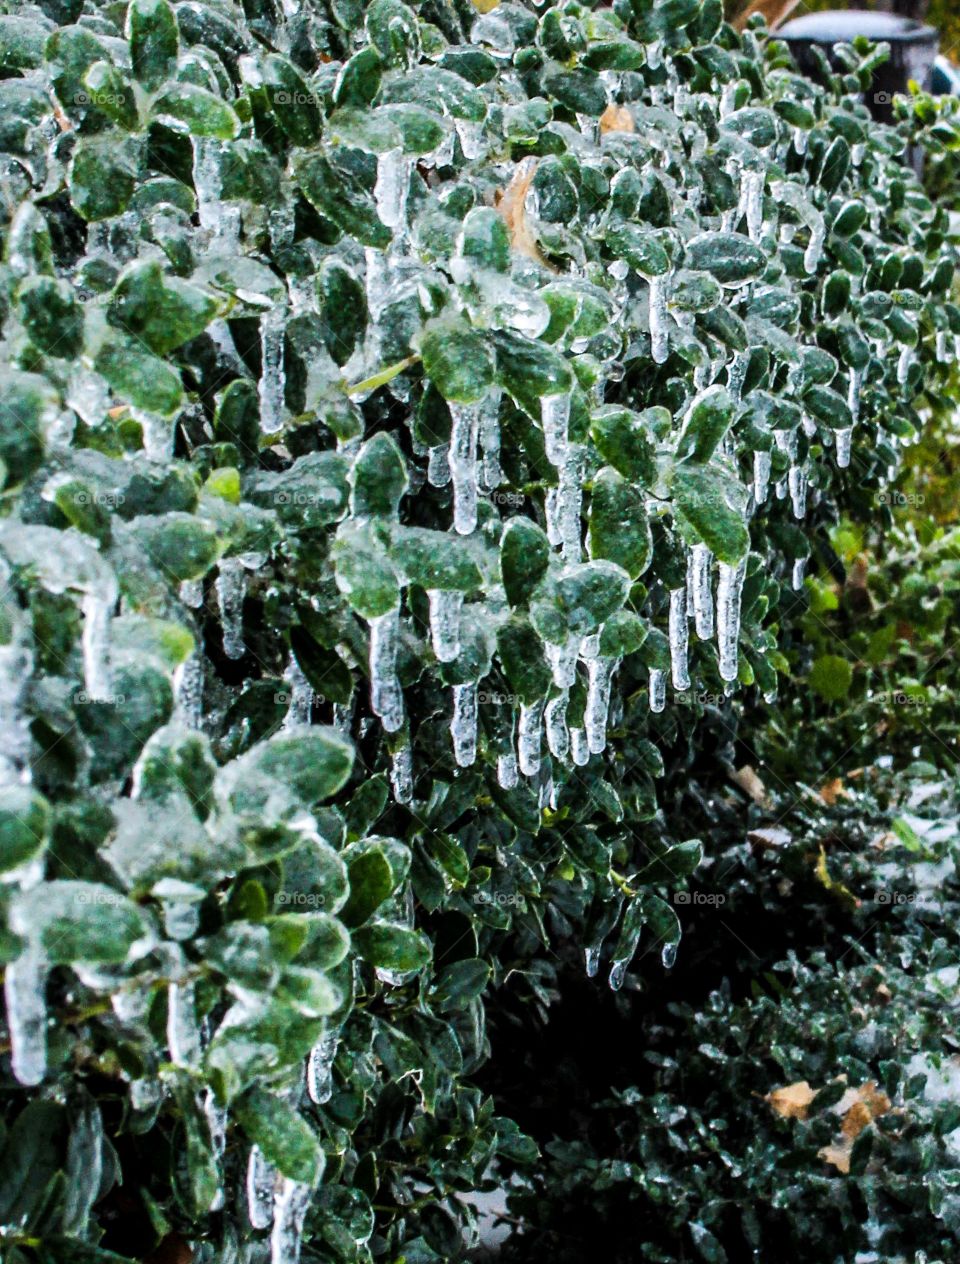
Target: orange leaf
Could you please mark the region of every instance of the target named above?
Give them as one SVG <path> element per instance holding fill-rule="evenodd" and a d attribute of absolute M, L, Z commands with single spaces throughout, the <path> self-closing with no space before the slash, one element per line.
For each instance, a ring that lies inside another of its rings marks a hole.
<path fill-rule="evenodd" d="M 803 1080 L 774 1090 L 763 1099 L 783 1118 L 805 1119 L 810 1104 L 816 1095 L 816 1091 L 811 1087 L 807 1081 Z"/>
<path fill-rule="evenodd" d="M 628 108 L 610 103 L 599 118 L 601 134 L 615 131 L 632 133 L 636 130 L 633 117 Z"/>
<path fill-rule="evenodd" d="M 535 158 L 527 157 L 520 162 L 512 179 L 500 198 L 497 208 L 507 225 L 512 246 L 517 251 L 545 266 L 550 266 L 541 253 L 529 224 L 525 207 L 525 199 L 535 173 L 537 162 Z"/>

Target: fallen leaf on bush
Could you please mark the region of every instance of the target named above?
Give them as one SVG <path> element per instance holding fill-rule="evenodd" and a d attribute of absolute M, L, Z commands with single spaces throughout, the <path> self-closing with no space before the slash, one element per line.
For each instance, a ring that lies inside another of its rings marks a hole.
<path fill-rule="evenodd" d="M 540 251 L 535 238 L 530 228 L 525 207 L 525 199 L 537 167 L 537 159 L 529 157 L 522 160 L 509 184 L 502 194 L 497 209 L 507 224 L 513 249 L 546 266 L 550 266 Z"/>
<path fill-rule="evenodd" d="M 877 1086 L 874 1081 L 868 1081 L 858 1087 L 849 1088 L 831 1110 L 842 1117 L 841 1131 L 843 1139 L 839 1143 L 826 1146 L 818 1150 L 818 1156 L 844 1174 L 849 1173 L 851 1156 L 855 1140 L 872 1121 L 891 1109 L 890 1099 Z"/>
<path fill-rule="evenodd" d="M 793 836 L 789 831 L 775 826 L 763 827 L 749 831 L 747 837 L 748 842 L 759 844 L 762 848 L 777 849 L 786 846 L 792 841 Z"/>
<path fill-rule="evenodd" d="M 841 778 L 834 778 L 823 785 L 819 791 L 820 798 L 829 806 L 834 806 L 839 797 L 847 795 Z"/>
<path fill-rule="evenodd" d="M 627 107 L 610 103 L 600 116 L 600 130 L 601 134 L 617 131 L 631 133 L 635 132 L 635 126 L 632 114 Z"/>
<path fill-rule="evenodd" d="M 729 773 L 729 779 L 747 794 L 755 802 L 761 805 L 768 803 L 767 791 L 762 781 L 751 765 L 745 765 L 741 768 Z"/>
<path fill-rule="evenodd" d="M 763 1099 L 782 1117 L 805 1119 L 810 1104 L 816 1096 L 816 1092 L 807 1081 L 803 1080 L 774 1090 Z"/>
<path fill-rule="evenodd" d="M 852 1143 L 845 1142 L 839 1145 L 831 1145 L 823 1147 L 818 1151 L 818 1157 L 836 1167 L 841 1173 L 848 1174 L 850 1169 L 850 1160 L 852 1149 Z"/>

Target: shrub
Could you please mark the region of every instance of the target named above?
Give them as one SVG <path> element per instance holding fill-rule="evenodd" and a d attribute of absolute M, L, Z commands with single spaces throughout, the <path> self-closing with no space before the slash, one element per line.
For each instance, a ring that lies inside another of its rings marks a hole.
<path fill-rule="evenodd" d="M 870 123 L 856 97 L 877 54 L 858 44 L 845 77 L 810 85 L 761 29 L 736 37 L 714 0 L 476 11 L 455 1 L 236 6 L 225 0 L 43 0 L 0 17 L 5 150 L 3 456 L 3 945 L 10 1060 L 0 1198 L 10 1259 L 88 1261 L 188 1248 L 198 1260 L 262 1253 L 338 1260 L 457 1258 L 473 1216 L 463 1202 L 496 1156 L 529 1161 L 536 1147 L 472 1082 L 486 1055 L 484 992 L 518 970 L 534 1006 L 546 1002 L 548 940 L 584 940 L 592 970 L 612 936 L 611 983 L 622 983 L 644 926 L 673 961 L 680 927 L 663 889 L 699 863 L 700 842 L 654 824 L 665 751 L 677 777 L 696 746 L 704 694 L 777 689 L 779 599 L 842 492 L 852 451 L 860 487 L 877 488 L 920 423 L 960 318 L 948 299 L 955 257 L 946 219 L 899 161 L 904 139 Z"/>

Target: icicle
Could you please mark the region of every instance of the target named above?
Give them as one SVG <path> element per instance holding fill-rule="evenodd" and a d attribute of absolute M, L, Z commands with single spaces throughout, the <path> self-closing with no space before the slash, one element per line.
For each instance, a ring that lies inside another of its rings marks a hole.
<path fill-rule="evenodd" d="M 783 477 L 776 482 L 775 487 L 775 495 L 778 500 L 782 500 L 786 497 L 788 489 L 788 481 L 787 477 Z"/>
<path fill-rule="evenodd" d="M 797 126 L 793 133 L 793 145 L 796 152 L 800 157 L 806 154 L 808 146 L 808 133 L 803 129 Z"/>
<path fill-rule="evenodd" d="M 369 667 L 371 687 L 371 708 L 380 719 L 385 731 L 391 733 L 400 729 L 403 723 L 404 714 L 402 690 L 396 672 L 396 662 L 399 637 L 400 607 L 370 620 Z"/>
<path fill-rule="evenodd" d="M 597 975 L 599 968 L 601 953 L 601 945 L 591 945 L 586 948 L 584 953 L 586 974 L 588 978 L 593 978 Z"/>
<path fill-rule="evenodd" d="M 181 581 L 178 592 L 181 602 L 189 608 L 196 609 L 202 607 L 204 593 L 202 580 Z"/>
<path fill-rule="evenodd" d="M 670 645 L 672 677 L 674 688 L 683 692 L 691 687 L 688 666 L 688 631 L 686 590 L 685 586 L 671 590 L 669 597 L 669 641 Z"/>
<path fill-rule="evenodd" d="M 283 724 L 284 730 L 310 724 L 313 695 L 313 691 L 292 651 L 288 657 L 288 661 L 284 676 L 289 691 L 289 705 Z"/>
<path fill-rule="evenodd" d="M 449 445 L 437 445 L 429 449 L 428 461 L 427 478 L 431 486 L 444 487 L 451 482 L 451 474 L 449 462 Z"/>
<path fill-rule="evenodd" d="M 379 154 L 374 194 L 379 219 L 385 226 L 395 229 L 406 226 L 406 209 L 412 164 L 412 160 L 405 155 L 401 146 Z"/>
<path fill-rule="evenodd" d="M 299 1264 L 303 1226 L 311 1195 L 310 1186 L 284 1177 L 275 1198 L 273 1226 L 270 1242 L 270 1264 Z"/>
<path fill-rule="evenodd" d="M 571 403 L 571 397 L 568 392 L 541 396 L 541 422 L 545 443 L 546 456 L 555 467 L 562 468 L 567 455 L 568 443 L 568 427 Z"/>
<path fill-rule="evenodd" d="M 566 712 L 568 704 L 568 694 L 566 689 L 562 694 L 548 703 L 545 710 L 545 723 L 548 747 L 552 755 L 559 760 L 566 760 L 569 753 L 570 743 L 570 736 L 566 721 Z"/>
<path fill-rule="evenodd" d="M 721 119 L 725 118 L 735 110 L 738 81 L 734 80 L 724 83 L 721 93 L 719 108 L 719 115 Z"/>
<path fill-rule="evenodd" d="M 397 802 L 406 805 L 412 804 L 414 800 L 413 766 L 412 747 L 407 743 L 391 754 L 390 779 L 394 797 Z"/>
<path fill-rule="evenodd" d="M 714 613 L 711 586 L 711 567 L 712 555 L 708 546 L 704 544 L 697 544 L 692 549 L 689 572 L 691 581 L 692 605 L 697 635 L 701 640 L 711 639 L 714 632 Z"/>
<path fill-rule="evenodd" d="M 935 345 L 935 352 L 937 360 L 942 363 L 949 362 L 950 358 L 948 339 L 948 333 L 944 330 L 938 330 L 936 334 Z"/>
<path fill-rule="evenodd" d="M 741 174 L 740 202 L 737 215 L 745 216 L 749 235 L 752 240 L 757 241 L 762 234 L 763 216 L 763 198 L 765 179 L 764 172 L 745 168 Z"/>
<path fill-rule="evenodd" d="M 838 468 L 847 468 L 850 464 L 852 445 L 852 427 L 834 430 L 836 450 L 836 460 Z"/>
<path fill-rule="evenodd" d="M 558 518 L 558 489 L 547 487 L 545 495 L 546 534 L 551 545 L 556 546 L 561 543 L 560 525 Z"/>
<path fill-rule="evenodd" d="M 738 668 L 738 648 L 742 591 L 748 558 L 744 557 L 737 565 L 719 562 L 719 574 L 716 617 L 719 653 L 719 673 L 724 681 L 731 682 L 736 679 Z"/>
<path fill-rule="evenodd" d="M 561 470 L 556 502 L 556 514 L 563 560 L 570 565 L 580 562 L 581 552 L 581 505 L 582 499 L 581 466 L 582 448 L 570 444 Z"/>
<path fill-rule="evenodd" d="M 645 57 L 647 67 L 653 70 L 658 69 L 662 63 L 664 47 L 662 40 L 657 40 L 645 46 Z"/>
<path fill-rule="evenodd" d="M 804 256 L 804 267 L 807 274 L 814 274 L 818 270 L 826 235 L 826 226 L 821 216 L 818 221 L 811 224 L 809 241 Z"/>
<path fill-rule="evenodd" d="M 667 360 L 669 353 L 669 333 L 667 309 L 667 274 L 649 278 L 649 327 L 651 342 L 651 355 L 654 362 L 660 364 Z"/>
<path fill-rule="evenodd" d="M 277 1175 L 276 1170 L 264 1157 L 259 1147 L 255 1145 L 251 1149 L 248 1161 L 246 1179 L 247 1213 L 251 1226 L 258 1230 L 270 1228 L 273 1223 L 274 1209 L 274 1194 Z"/>
<path fill-rule="evenodd" d="M 497 767 L 497 774 L 498 784 L 505 789 L 513 789 L 518 785 L 519 775 L 516 755 L 511 752 L 498 756 Z"/>
<path fill-rule="evenodd" d="M 802 428 L 805 435 L 809 438 L 815 437 L 817 433 L 817 424 L 815 419 L 808 413 L 804 412 L 802 415 Z"/>
<path fill-rule="evenodd" d="M 584 766 L 589 762 L 590 754 L 586 732 L 583 728 L 572 726 L 569 730 L 570 742 L 570 753 L 573 764 L 578 767 Z"/>
<path fill-rule="evenodd" d="M 47 1035 L 46 980 L 48 967 L 39 950 L 29 942 L 21 956 L 6 965 L 4 983 L 7 1023 L 10 1039 L 12 1068 L 14 1076 L 21 1085 L 30 1086 L 38 1085 L 45 1076 L 47 1064 Z"/>
<path fill-rule="evenodd" d="M 902 348 L 898 359 L 897 370 L 897 380 L 899 385 L 905 385 L 908 381 L 910 370 L 913 360 L 913 348 L 908 345 Z"/>
<path fill-rule="evenodd" d="M 448 457 L 454 498 L 454 530 L 463 536 L 472 533 L 477 523 L 477 469 L 478 407 L 450 404 L 452 431 Z"/>
<path fill-rule="evenodd" d="M 500 433 L 499 414 L 502 390 L 493 390 L 485 397 L 480 406 L 479 437 L 483 455 L 482 464 L 483 484 L 487 491 L 494 491 L 504 480 L 499 458 L 501 441 Z"/>
<path fill-rule="evenodd" d="M 455 661 L 460 652 L 461 615 L 464 598 L 463 592 L 431 589 L 427 593 L 429 605 L 429 622 L 432 646 L 438 662 L 446 663 Z"/>
<path fill-rule="evenodd" d="M 478 701 L 477 683 L 453 685 L 453 717 L 450 728 L 453 741 L 455 759 L 458 766 L 469 767 L 475 762 L 477 753 Z"/>
<path fill-rule="evenodd" d="M 333 1092 L 332 1070 L 340 1038 L 335 1034 L 328 1034 L 322 1036 L 308 1056 L 306 1078 L 307 1093 L 312 1103 L 322 1105 L 329 1101 Z"/>
<path fill-rule="evenodd" d="M 767 499 L 771 467 L 771 455 L 769 451 L 757 450 L 754 454 L 754 498 L 758 504 L 764 503 Z"/>
<path fill-rule="evenodd" d="M 666 699 L 666 673 L 662 669 L 649 668 L 649 700 L 650 710 L 655 713 L 659 713 L 664 710 Z"/>
<path fill-rule="evenodd" d="M 245 570 L 237 557 L 221 559 L 215 587 L 218 600 L 223 637 L 223 647 L 225 655 L 232 660 L 238 660 L 246 654 L 246 648 L 243 638 L 243 609 L 247 583 Z"/>
<path fill-rule="evenodd" d="M 541 762 L 541 729 L 544 706 L 542 700 L 531 704 L 521 704 L 519 719 L 517 745 L 519 769 L 524 776 L 533 777 L 539 773 Z"/>
<path fill-rule="evenodd" d="M 262 315 L 260 323 L 261 351 L 261 375 L 258 388 L 260 407 L 261 428 L 264 433 L 270 434 L 281 431 L 283 424 L 285 386 L 284 351 L 284 337 L 287 315 L 286 305 L 276 302 Z"/>
<path fill-rule="evenodd" d="M 591 754 L 599 754 L 605 749 L 607 742 L 606 730 L 610 699 L 612 677 L 619 663 L 618 659 L 597 657 L 588 662 L 588 688 L 584 719 L 588 748 Z M 684 629 L 686 632 L 686 623 L 684 619 Z"/>
<path fill-rule="evenodd" d="M 576 668 L 578 653 L 578 641 L 577 637 L 572 637 L 563 645 L 559 646 L 548 643 L 546 647 L 547 656 L 551 664 L 554 683 L 561 689 L 568 689 L 573 685 L 576 675 Z"/>
<path fill-rule="evenodd" d="M 91 700 L 110 700 L 112 693 L 112 679 L 110 645 L 111 602 L 103 598 L 100 594 L 89 592 L 82 597 L 82 607 L 84 618 L 82 634 L 82 643 L 85 689 Z"/>
<path fill-rule="evenodd" d="M 792 576 L 792 587 L 795 591 L 799 591 L 803 586 L 804 578 L 807 562 L 807 558 L 798 558 L 793 561 Z"/>
<path fill-rule="evenodd" d="M 622 986 L 633 955 L 633 950 L 629 956 L 625 958 L 617 959 L 612 962 L 611 970 L 609 976 L 609 985 L 612 990 L 618 991 Z"/>
<path fill-rule="evenodd" d="M 184 1067 L 196 1067 L 200 1062 L 202 1053 L 199 1024 L 196 1015 L 195 986 L 193 982 L 176 983 L 171 981 L 168 987 L 167 1022 L 167 1039 L 171 1060 L 176 1065 Z"/>
<path fill-rule="evenodd" d="M 793 507 L 794 516 L 798 519 L 802 519 L 806 513 L 807 479 L 801 466 L 791 466 L 788 477 L 788 484 Z"/>
<path fill-rule="evenodd" d="M 854 167 L 858 167 L 862 164 L 866 154 L 866 144 L 863 142 L 857 142 L 851 148 L 851 162 Z"/>

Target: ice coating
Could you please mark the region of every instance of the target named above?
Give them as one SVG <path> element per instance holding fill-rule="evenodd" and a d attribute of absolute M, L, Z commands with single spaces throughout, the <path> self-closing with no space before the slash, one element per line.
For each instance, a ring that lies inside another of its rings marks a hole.
<path fill-rule="evenodd" d="M 861 391 L 864 374 L 863 370 L 851 368 L 849 372 L 848 397 L 848 404 L 854 426 L 859 419 L 861 396 Z"/>
<path fill-rule="evenodd" d="M 284 1177 L 275 1195 L 273 1226 L 270 1242 L 270 1264 L 298 1264 L 301 1250 L 303 1226 L 311 1196 L 311 1189 L 309 1185 Z"/>
<path fill-rule="evenodd" d="M 767 500 L 771 468 L 771 452 L 760 449 L 754 452 L 754 497 L 758 505 Z"/>
<path fill-rule="evenodd" d="M 283 426 L 285 388 L 284 345 L 287 311 L 285 304 L 275 303 L 262 315 L 260 325 L 261 355 L 261 374 L 258 390 L 259 394 L 261 429 L 266 434 L 277 433 Z"/>
<path fill-rule="evenodd" d="M 456 763 L 461 767 L 469 767 L 475 762 L 477 753 L 478 707 L 478 688 L 476 682 L 453 686 L 453 716 L 450 727 Z"/>
<path fill-rule="evenodd" d="M 586 733 L 584 729 L 579 727 L 571 727 L 569 731 L 570 737 L 570 753 L 573 764 L 578 767 L 584 766 L 589 762 L 590 752 Z"/>
<path fill-rule="evenodd" d="M 451 472 L 449 462 L 449 445 L 437 445 L 429 449 L 428 458 L 427 479 L 431 486 L 442 487 L 449 485 L 451 478 Z"/>
<path fill-rule="evenodd" d="M 464 597 L 463 592 L 434 589 L 427 590 L 429 609 L 429 622 L 432 648 L 438 661 L 445 663 L 455 661 L 460 652 L 461 616 Z"/>
<path fill-rule="evenodd" d="M 796 558 L 793 563 L 791 581 L 793 590 L 799 591 L 803 586 L 807 562 L 807 558 Z"/>
<path fill-rule="evenodd" d="M 408 805 L 414 802 L 413 763 L 412 746 L 408 743 L 403 745 L 391 754 L 390 782 L 394 796 L 399 803 Z"/>
<path fill-rule="evenodd" d="M 396 229 L 406 224 L 406 206 L 413 161 L 405 155 L 401 146 L 379 154 L 374 194 L 379 220 L 388 227 Z"/>
<path fill-rule="evenodd" d="M 738 564 L 720 562 L 717 592 L 717 605 L 716 616 L 720 677 L 730 683 L 736 679 L 738 670 L 738 646 L 740 626 L 741 602 L 743 585 L 748 558 L 744 557 Z"/>
<path fill-rule="evenodd" d="M 541 396 L 541 420 L 547 457 L 555 467 L 561 468 L 566 458 L 568 445 L 568 429 L 571 401 L 569 392 Z"/>
<path fill-rule="evenodd" d="M 804 470 L 799 466 L 792 466 L 789 471 L 788 478 L 788 486 L 791 497 L 794 516 L 798 519 L 802 519 L 806 513 L 807 489 L 807 479 Z"/>
<path fill-rule="evenodd" d="M 47 1072 L 47 1024 L 46 983 L 48 967 L 39 948 L 28 941 L 27 947 L 16 960 L 8 963 L 5 968 L 4 993 L 13 1074 L 19 1083 L 29 1087 L 39 1084 Z"/>
<path fill-rule="evenodd" d="M 697 635 L 702 640 L 710 639 L 714 632 L 714 610 L 711 586 L 711 572 L 712 554 L 708 546 L 702 543 L 694 545 L 691 553 L 689 567 L 689 586 Z"/>
<path fill-rule="evenodd" d="M 252 1228 L 260 1230 L 270 1228 L 273 1223 L 274 1207 L 274 1194 L 277 1177 L 276 1169 L 266 1160 L 258 1146 L 254 1145 L 251 1149 L 247 1163 L 246 1182 L 247 1214 Z"/>
<path fill-rule="evenodd" d="M 520 709 L 517 734 L 517 749 L 519 770 L 524 776 L 533 777 L 539 773 L 541 764 L 541 734 L 544 705 L 541 700 L 530 704 L 521 704 Z"/>
<path fill-rule="evenodd" d="M 669 333 L 667 307 L 667 275 L 662 275 L 649 278 L 649 324 L 651 343 L 651 356 L 655 363 L 664 363 L 669 356 Z"/>
<path fill-rule="evenodd" d="M 586 705 L 584 715 L 584 723 L 588 749 L 591 754 L 599 754 L 605 749 L 607 738 L 607 723 L 610 700 L 612 677 L 619 663 L 618 659 L 597 657 L 590 660 L 588 664 L 588 687 Z"/>
<path fill-rule="evenodd" d="M 454 529 L 458 534 L 471 534 L 477 525 L 477 498 L 478 490 L 477 449 L 479 422 L 477 406 L 467 406 L 450 403 L 450 410 L 452 425 L 448 457 L 454 500 Z"/>
<path fill-rule="evenodd" d="M 664 710 L 666 701 L 666 674 L 664 670 L 651 667 L 649 671 L 649 700 L 650 710 L 655 713 L 659 713 Z"/>
<path fill-rule="evenodd" d="M 763 220 L 763 199 L 765 179 L 764 171 L 745 168 L 741 175 L 740 205 L 737 212 L 745 217 L 750 240 L 758 240 L 762 234 Z"/>
<path fill-rule="evenodd" d="M 242 658 L 247 651 L 243 636 L 243 609 L 247 584 L 245 568 L 237 557 L 221 559 L 215 586 L 222 628 L 224 652 L 229 659 L 236 660 Z"/>
<path fill-rule="evenodd" d="M 82 646 L 85 688 L 91 700 L 110 700 L 112 695 L 112 681 L 110 639 L 110 626 L 112 602 L 100 594 L 92 591 L 84 594 L 82 601 L 84 619 L 82 635 Z"/>
<path fill-rule="evenodd" d="M 897 369 L 897 378 L 898 384 L 903 385 L 907 383 L 914 356 L 914 350 L 912 346 L 907 345 L 902 348 L 898 358 Z"/>
<path fill-rule="evenodd" d="M 307 1056 L 306 1085 L 309 1098 L 315 1105 L 322 1105 L 329 1101 L 333 1092 L 333 1066 L 340 1038 L 334 1033 L 328 1033 L 323 1035 Z"/>
<path fill-rule="evenodd" d="M 834 431 L 836 450 L 836 463 L 839 468 L 846 468 L 850 465 L 852 445 L 852 428 L 847 427 Z"/>
<path fill-rule="evenodd" d="M 671 658 L 672 681 L 675 689 L 682 691 L 690 689 L 690 679 L 688 667 L 688 649 L 689 633 L 687 615 L 687 594 L 685 586 L 671 590 L 669 597 L 669 606 L 668 629 Z"/>
<path fill-rule="evenodd" d="M 505 789 L 513 789 L 519 784 L 519 771 L 516 755 L 511 752 L 499 756 L 497 763 L 497 774 L 498 784 Z"/>
<path fill-rule="evenodd" d="M 399 636 L 399 607 L 370 621 L 369 664 L 372 711 L 379 717 L 386 732 L 394 732 L 402 728 L 404 716 L 402 691 L 396 670 L 396 664 Z"/>
<path fill-rule="evenodd" d="M 167 1039 L 171 1060 L 176 1065 L 186 1067 L 198 1067 L 202 1053 L 199 1023 L 197 1019 L 195 986 L 192 981 L 179 982 L 170 982 L 168 989 L 167 1016 Z"/>
<path fill-rule="evenodd" d="M 579 646 L 578 640 L 574 635 L 563 645 L 548 644 L 546 648 L 548 659 L 551 665 L 554 683 L 561 689 L 569 689 L 575 681 Z"/>
<path fill-rule="evenodd" d="M 556 512 L 562 555 L 565 562 L 572 564 L 579 562 L 581 557 L 581 519 L 582 485 L 581 480 L 582 448 L 570 444 L 561 470 L 556 499 Z"/>
<path fill-rule="evenodd" d="M 293 653 L 291 651 L 284 675 L 287 687 L 289 705 L 283 724 L 284 730 L 310 724 L 313 698 L 313 691 Z"/>
<path fill-rule="evenodd" d="M 499 414 L 502 392 L 498 389 L 490 392 L 483 400 L 480 407 L 479 436 L 482 453 L 482 467 L 483 483 L 486 490 L 493 491 L 503 482 L 503 474 L 499 460 L 501 443 Z"/>

